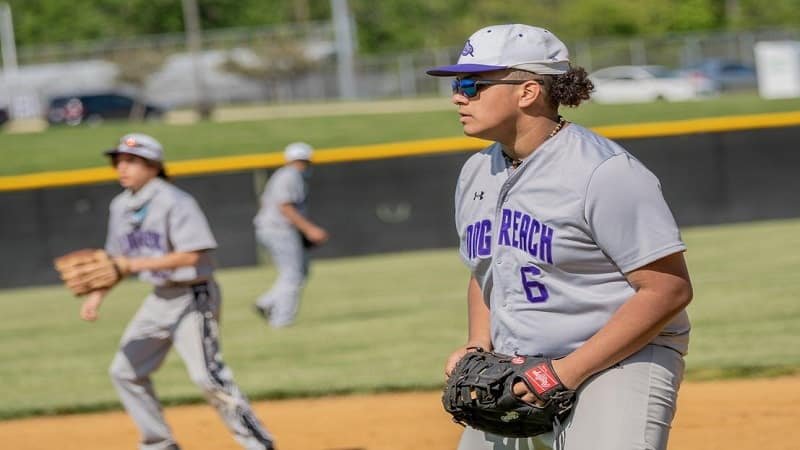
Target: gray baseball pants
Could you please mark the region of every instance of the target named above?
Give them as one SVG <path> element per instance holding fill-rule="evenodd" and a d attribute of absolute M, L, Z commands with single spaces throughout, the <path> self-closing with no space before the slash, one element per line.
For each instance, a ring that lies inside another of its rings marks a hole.
<path fill-rule="evenodd" d="M 140 450 L 164 450 L 178 448 L 164 418 L 149 375 L 162 364 L 170 348 L 174 347 L 184 362 L 191 379 L 202 391 L 210 404 L 214 406 L 236 440 L 247 450 L 272 450 L 272 437 L 255 416 L 247 399 L 234 382 L 232 371 L 223 363 L 219 343 L 218 323 L 221 297 L 218 285 L 213 280 L 191 286 L 157 288 L 145 300 L 123 334 L 119 349 L 110 366 L 111 379 L 126 410 L 140 431 L 141 441 L 139 446 Z"/>
<path fill-rule="evenodd" d="M 458 446 L 459 450 L 666 450 L 669 432 L 676 409 L 677 396 L 684 370 L 684 359 L 677 351 L 661 346 L 647 345 L 643 349 L 616 365 L 591 377 L 578 389 L 576 407 L 559 432 L 524 439 L 508 438 L 466 428 Z"/>
<path fill-rule="evenodd" d="M 298 311 L 301 293 L 308 275 L 309 265 L 309 255 L 303 245 L 300 233 L 294 229 L 257 229 L 257 237 L 259 241 L 270 253 L 278 275 L 270 289 L 257 298 L 256 305 L 269 312 L 269 322 L 272 327 L 283 327 L 293 323 Z"/>

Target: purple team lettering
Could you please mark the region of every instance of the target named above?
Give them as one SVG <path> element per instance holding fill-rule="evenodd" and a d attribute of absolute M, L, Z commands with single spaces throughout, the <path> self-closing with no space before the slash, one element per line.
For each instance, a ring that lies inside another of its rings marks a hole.
<path fill-rule="evenodd" d="M 491 256 L 491 220 L 485 219 L 467 226 L 466 233 L 466 241 L 469 260 L 479 256 L 484 257 Z"/>
<path fill-rule="evenodd" d="M 127 254 L 144 248 L 148 249 L 165 250 L 163 243 L 162 235 L 160 233 L 153 231 L 137 230 L 127 234 L 121 238 L 122 247 L 126 250 L 123 252 Z"/>
<path fill-rule="evenodd" d="M 520 211 L 509 209 L 502 209 L 501 221 L 498 240 L 498 245 L 517 248 L 544 262 L 553 264 L 552 249 L 554 234 L 554 229 L 530 215 Z M 468 259 L 474 259 L 478 257 L 487 257 L 491 255 L 492 229 L 492 222 L 487 219 L 483 219 L 467 226 L 465 240 Z"/>
<path fill-rule="evenodd" d="M 501 219 L 500 234 L 498 244 L 517 248 L 526 252 L 532 256 L 542 261 L 552 264 L 552 246 L 554 230 L 550 227 L 531 216 L 523 212 L 509 209 L 503 209 Z"/>

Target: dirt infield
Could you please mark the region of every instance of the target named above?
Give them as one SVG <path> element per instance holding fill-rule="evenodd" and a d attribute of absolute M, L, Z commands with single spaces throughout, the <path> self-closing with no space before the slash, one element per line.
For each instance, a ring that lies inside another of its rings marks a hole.
<path fill-rule="evenodd" d="M 255 403 L 256 411 L 276 435 L 281 450 L 439 450 L 454 449 L 461 428 L 450 422 L 441 409 L 438 392 L 411 393 L 294 400 Z M 678 415 L 670 444 L 670 450 L 797 450 L 800 439 L 800 376 L 771 379 L 684 383 L 680 394 Z M 121 412 L 39 418 L 0 422 L 0 446 L 5 449 L 22 450 L 103 450 L 135 448 L 136 432 L 130 420 Z M 166 415 L 184 449 L 239 450 L 209 406 L 200 405 L 168 408 Z"/>

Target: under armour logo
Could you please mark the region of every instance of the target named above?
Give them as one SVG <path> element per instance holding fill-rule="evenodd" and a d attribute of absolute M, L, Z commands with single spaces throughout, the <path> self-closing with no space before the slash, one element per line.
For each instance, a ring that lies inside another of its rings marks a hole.
<path fill-rule="evenodd" d="M 477 191 L 474 193 L 473 200 L 477 200 L 478 199 L 483 200 L 484 198 L 484 191 L 480 191 L 480 192 Z"/>

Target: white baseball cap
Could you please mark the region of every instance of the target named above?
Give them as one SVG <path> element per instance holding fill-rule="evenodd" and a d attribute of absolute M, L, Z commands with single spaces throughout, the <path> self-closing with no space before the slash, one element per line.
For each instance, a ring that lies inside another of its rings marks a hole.
<path fill-rule="evenodd" d="M 284 153 L 284 157 L 287 162 L 295 161 L 299 160 L 304 161 L 311 161 L 313 153 L 313 148 L 309 144 L 302 142 L 295 142 L 286 146 Z"/>
<path fill-rule="evenodd" d="M 556 75 L 566 73 L 570 68 L 568 51 L 564 43 L 548 30 L 523 24 L 506 24 L 488 26 L 477 31 L 467 40 L 459 58 L 457 64 L 432 68 L 426 73 L 433 76 L 452 76 L 465 73 L 476 73 L 513 68 L 546 75 Z"/>
<path fill-rule="evenodd" d="M 155 139 L 149 135 L 138 133 L 130 133 L 121 137 L 118 146 L 106 151 L 105 155 L 112 156 L 122 153 L 130 154 L 138 156 L 148 160 L 159 162 L 163 162 L 164 156 L 164 150 L 162 145 Z"/>

